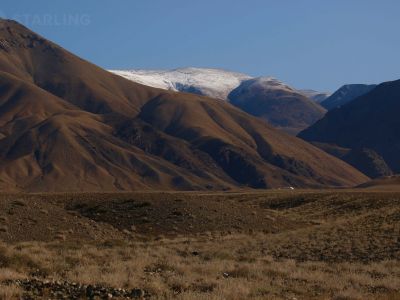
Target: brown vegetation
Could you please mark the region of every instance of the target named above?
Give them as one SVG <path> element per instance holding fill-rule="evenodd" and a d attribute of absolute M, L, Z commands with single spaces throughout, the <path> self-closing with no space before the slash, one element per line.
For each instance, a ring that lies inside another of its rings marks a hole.
<path fill-rule="evenodd" d="M 128 291 L 143 291 L 142 296 L 157 299 L 398 299 L 400 295 L 400 246 L 398 238 L 400 229 L 400 198 L 398 192 L 360 191 L 276 191 L 252 193 L 217 193 L 169 193 L 4 195 L 0 201 L 3 212 L 13 212 L 0 220 L 8 229 L 0 235 L 3 240 L 0 249 L 0 280 L 5 288 L 3 294 L 34 295 L 25 288 L 40 282 L 49 282 L 49 288 L 37 292 L 38 297 L 51 296 L 62 286 L 70 286 L 74 284 L 121 288 Z M 39 211 L 44 211 L 42 220 L 50 229 L 43 228 L 40 222 L 17 231 Z M 34 283 L 24 282 L 24 278 L 35 278 Z M 62 234 L 64 238 L 54 239 L 54 235 Z M 241 211 L 240 220 L 236 216 L 237 211 Z"/>

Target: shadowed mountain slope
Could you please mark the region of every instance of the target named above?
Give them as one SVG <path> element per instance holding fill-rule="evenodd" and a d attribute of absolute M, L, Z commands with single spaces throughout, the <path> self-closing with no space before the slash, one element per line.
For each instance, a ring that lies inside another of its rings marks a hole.
<path fill-rule="evenodd" d="M 400 173 L 400 121 L 398 114 L 400 107 L 400 80 L 383 83 L 368 93 L 341 107 L 328 112 L 325 117 L 309 128 L 300 133 L 299 136 L 308 141 L 330 144 L 350 149 L 355 153 L 352 156 L 352 162 L 363 162 L 368 155 L 372 161 L 377 162 L 377 168 L 366 172 L 372 177 L 388 175 L 392 172 L 396 173 Z M 352 163 L 357 166 L 358 163 Z M 357 167 L 361 169 L 362 165 Z"/>
<path fill-rule="evenodd" d="M 376 85 L 356 84 L 349 84 L 343 86 L 330 96 L 321 102 L 320 103 L 325 109 L 330 110 L 341 106 L 346 104 L 359 97 L 369 92 L 376 87 Z"/>
<path fill-rule="evenodd" d="M 297 91 L 275 79 L 266 77 L 259 77 L 261 78 L 250 79 L 242 82 L 240 86 L 232 91 L 228 96 L 231 103 L 252 115 L 259 117 L 266 120 L 274 126 L 294 135 L 322 118 L 326 111 L 318 104 L 308 98 Z"/>

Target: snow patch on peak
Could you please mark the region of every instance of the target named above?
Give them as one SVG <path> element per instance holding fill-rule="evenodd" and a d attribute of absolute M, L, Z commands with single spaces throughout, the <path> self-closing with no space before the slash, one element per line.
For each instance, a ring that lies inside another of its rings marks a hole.
<path fill-rule="evenodd" d="M 157 88 L 175 91 L 186 92 L 203 95 L 224 100 L 228 100 L 229 94 L 237 88 L 250 87 L 257 87 L 269 90 L 280 90 L 293 93 L 300 93 L 319 102 L 326 98 L 327 94 L 309 90 L 297 90 L 273 77 L 267 76 L 257 77 L 253 77 L 242 73 L 213 68 L 205 68 L 187 67 L 168 70 L 145 70 L 141 69 L 123 70 L 111 70 L 111 72 L 141 84 Z"/>
<path fill-rule="evenodd" d="M 240 85 L 243 80 L 246 80 L 252 78 L 250 76 L 240 73 L 225 71 L 226 70 L 203 68 L 178 68 L 180 69 L 168 70 L 111 70 L 111 72 L 124 77 L 128 79 L 145 85 L 168 90 L 190 92 L 195 91 L 200 94 L 226 100 L 229 93 L 234 89 Z"/>

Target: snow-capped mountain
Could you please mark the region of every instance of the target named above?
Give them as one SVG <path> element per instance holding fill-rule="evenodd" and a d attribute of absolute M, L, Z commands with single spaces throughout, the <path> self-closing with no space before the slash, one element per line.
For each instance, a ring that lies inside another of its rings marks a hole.
<path fill-rule="evenodd" d="M 272 77 L 254 77 L 241 73 L 227 71 L 219 69 L 201 68 L 181 68 L 172 70 L 111 70 L 111 72 L 141 84 L 154 87 L 176 91 L 198 94 L 228 101 L 238 107 L 250 114 L 257 116 L 290 133 L 294 134 L 312 124 L 324 115 L 325 111 L 321 106 L 301 92 L 278 80 Z"/>
<path fill-rule="evenodd" d="M 252 79 L 263 85 L 264 88 L 279 89 L 295 92 L 299 92 L 309 97 L 304 91 L 311 91 L 307 90 L 297 91 L 286 84 L 272 77 L 254 77 L 241 73 L 228 71 L 220 69 L 204 68 L 179 68 L 172 70 L 109 70 L 112 72 L 128 79 L 145 85 L 163 89 L 184 92 L 188 92 L 207 96 L 220 99 L 227 100 L 230 93 L 242 84 Z M 319 93 L 314 91 L 314 93 Z"/>
<path fill-rule="evenodd" d="M 180 69 L 168 70 L 129 70 L 125 71 L 121 70 L 112 70 L 111 72 L 131 80 L 148 86 L 177 91 L 194 93 L 225 100 L 228 98 L 228 94 L 234 89 L 240 85 L 242 81 L 253 78 L 245 74 L 216 69 L 200 68 L 178 68 Z"/>

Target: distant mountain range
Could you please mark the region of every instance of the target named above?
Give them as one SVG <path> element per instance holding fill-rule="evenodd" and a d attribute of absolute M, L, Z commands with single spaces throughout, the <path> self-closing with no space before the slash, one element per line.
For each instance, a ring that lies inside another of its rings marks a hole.
<path fill-rule="evenodd" d="M 375 87 L 363 86 L 362 90 L 373 88 L 368 92 L 339 107 L 330 111 L 320 120 L 309 128 L 300 133 L 299 137 L 314 143 L 328 152 L 343 159 L 371 177 L 385 176 L 394 173 L 400 173 L 400 120 L 398 112 L 400 111 L 400 80 L 383 83 Z"/>
<path fill-rule="evenodd" d="M 306 96 L 307 97 L 313 100 L 318 103 L 320 103 L 326 99 L 330 96 L 331 96 L 331 93 L 315 91 L 316 90 L 304 89 L 302 90 L 297 90 Z"/>
<path fill-rule="evenodd" d="M 127 80 L 104 70 L 80 58 L 13 21 L 0 20 L 0 189 L 16 191 L 85 191 L 168 190 L 219 190 L 245 188 L 352 186 L 366 182 L 368 178 L 350 165 L 328 154 L 300 139 L 289 135 L 246 113 L 227 102 L 208 97 L 153 88 Z M 264 81 L 248 82 L 249 78 L 238 77 L 236 81 L 247 82 L 243 91 L 235 91 L 245 100 L 252 91 L 257 92 Z M 299 94 L 269 79 L 270 90 L 285 99 L 287 94 Z M 231 85 L 220 96 L 228 95 L 238 88 Z"/>
<path fill-rule="evenodd" d="M 341 106 L 369 92 L 376 87 L 376 85 L 356 84 L 348 84 L 343 86 L 330 96 L 324 100 L 320 102 L 321 106 L 328 110 L 332 110 L 333 109 Z"/>
<path fill-rule="evenodd" d="M 131 80 L 149 86 L 170 90 L 197 94 L 228 101 L 248 113 L 266 120 L 274 126 L 292 134 L 295 134 L 313 124 L 325 114 L 326 110 L 316 103 L 316 99 L 323 99 L 327 94 L 309 90 L 299 91 L 272 77 L 259 77 L 255 78 L 245 74 L 216 69 L 198 68 L 184 68 L 172 70 L 130 70 L 126 71 L 116 70 L 110 71 Z"/>

